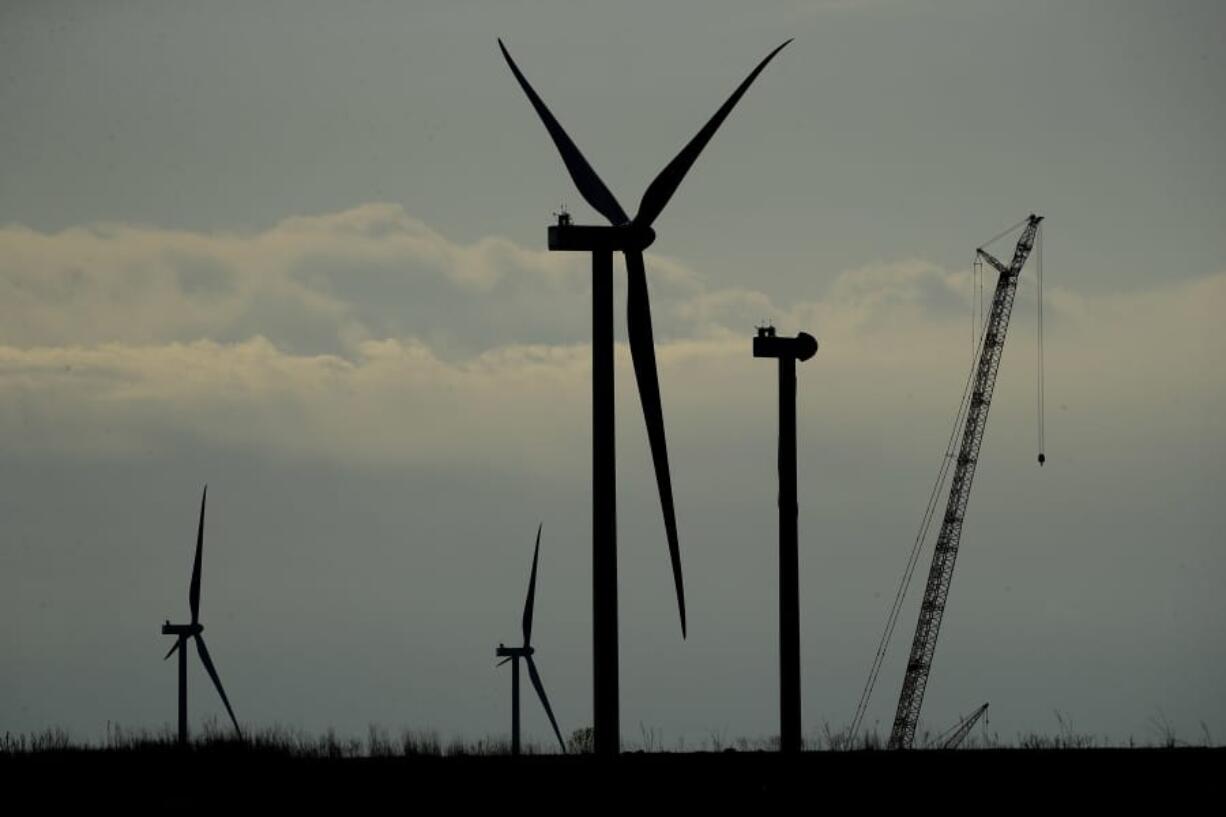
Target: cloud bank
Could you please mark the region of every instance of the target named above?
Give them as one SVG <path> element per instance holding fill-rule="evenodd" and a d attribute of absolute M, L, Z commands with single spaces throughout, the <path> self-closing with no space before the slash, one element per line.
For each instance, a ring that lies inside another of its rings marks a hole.
<path fill-rule="evenodd" d="M 111 456 L 140 455 L 163 435 L 186 434 L 202 442 L 342 461 L 443 463 L 479 452 L 488 459 L 556 466 L 550 450 L 570 448 L 587 434 L 589 283 L 583 258 L 528 249 L 494 236 L 468 245 L 453 243 L 393 204 L 369 204 L 342 213 L 288 219 L 261 233 L 204 234 L 127 225 L 93 225 L 46 234 L 15 226 L 0 229 L 0 433 L 8 450 Z M 970 356 L 970 277 L 920 261 L 902 261 L 845 271 L 827 292 L 784 308 L 753 288 L 708 290 L 700 276 L 673 258 L 649 258 L 666 411 L 673 427 L 714 431 L 750 410 L 761 374 L 746 352 L 754 324 L 771 319 L 786 333 L 803 329 L 818 335 L 824 414 L 853 437 L 902 421 L 898 406 L 883 405 L 887 392 L 907 395 L 912 407 L 943 411 L 950 406 Z M 1162 414 L 1200 429 L 1220 448 L 1224 427 L 1210 406 L 1223 398 L 1224 382 L 1204 368 L 1226 351 L 1212 317 L 1226 302 L 1226 275 L 1215 274 L 1160 290 L 1091 298 L 1048 285 L 1049 369 L 1054 400 L 1113 417 L 1134 412 L 1139 420 Z M 1012 346 L 1032 345 L 1033 286 L 1026 280 L 1015 318 Z M 634 392 L 625 348 L 619 347 L 621 398 Z M 1010 368 L 1033 367 L 1032 355 L 1010 348 Z"/>

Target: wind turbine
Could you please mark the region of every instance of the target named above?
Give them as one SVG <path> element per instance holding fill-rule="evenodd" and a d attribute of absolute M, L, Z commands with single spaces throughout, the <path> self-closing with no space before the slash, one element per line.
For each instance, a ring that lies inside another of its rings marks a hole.
<path fill-rule="evenodd" d="M 519 660 L 525 659 L 530 679 L 553 728 L 563 753 L 567 752 L 565 744 L 532 657 L 535 651 L 531 644 L 531 638 L 541 529 L 539 525 L 528 590 L 526 598 L 522 622 L 523 643 L 521 647 L 506 647 L 500 643 L 496 650 L 496 655 L 504 659 L 498 666 L 512 661 L 512 755 L 520 755 Z"/>
<path fill-rule="evenodd" d="M 186 643 L 189 638 L 194 640 L 201 660 L 220 696 L 233 723 L 237 735 L 241 738 L 241 731 L 202 636 L 203 626 L 199 622 L 199 615 L 204 519 L 207 491 L 206 484 L 202 498 L 197 542 L 189 593 L 189 603 L 191 614 L 191 623 L 186 625 L 171 625 L 168 619 L 162 627 L 162 634 L 177 636 L 175 644 L 166 655 L 164 660 L 178 652 L 178 742 L 180 746 L 186 745 L 188 737 L 187 714 L 187 651 Z"/>
<path fill-rule="evenodd" d="M 582 197 L 609 221 L 611 226 L 577 226 L 563 213 L 547 233 L 550 251 L 576 251 L 592 253 L 593 297 L 593 581 L 594 743 L 597 754 L 617 754 L 620 742 L 619 719 L 615 455 L 614 434 L 612 292 L 612 255 L 619 250 L 624 255 L 628 277 L 627 327 L 630 350 L 644 414 L 662 508 L 680 616 L 683 639 L 686 633 L 686 617 L 679 549 L 654 346 L 643 252 L 656 238 L 652 226 L 705 146 L 755 78 L 790 39 L 771 52 L 748 76 L 707 123 L 649 185 L 640 202 L 638 214 L 631 220 L 523 75 L 500 39 L 503 57 L 549 133 Z"/>
<path fill-rule="evenodd" d="M 819 348 L 814 337 L 803 331 L 793 338 L 778 336 L 774 326 L 759 327 L 753 342 L 754 358 L 778 358 L 779 426 L 777 463 L 779 485 L 778 502 L 779 524 L 780 675 L 781 751 L 790 753 L 802 750 L 798 565 L 798 519 L 796 433 L 796 362 L 812 359 Z"/>

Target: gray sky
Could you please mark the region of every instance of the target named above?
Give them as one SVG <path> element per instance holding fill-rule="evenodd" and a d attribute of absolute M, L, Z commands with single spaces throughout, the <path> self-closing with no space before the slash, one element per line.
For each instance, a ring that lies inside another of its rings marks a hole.
<path fill-rule="evenodd" d="M 795 36 L 728 119 L 661 218 L 648 260 L 691 624 L 681 641 L 643 423 L 624 346 L 617 352 L 623 735 L 657 728 L 667 744 L 776 732 L 775 372 L 749 355 L 756 321 L 816 334 L 823 348 L 800 372 L 801 583 L 805 730 L 849 722 L 934 475 L 971 356 L 969 262 L 975 245 L 1034 210 L 1046 216 L 1048 467 L 1035 466 L 1035 274 L 1024 274 L 923 717 L 937 731 L 987 699 L 1000 736 L 1072 726 L 1113 740 L 1157 738 L 1154 721 L 1169 721 L 1186 740 L 1226 736 L 1223 522 L 1226 266 L 1222 5 L 1214 2 L 828 2 L 806 3 L 8 3 L 0 7 L 0 700 L 0 730 L 62 725 L 93 738 L 110 722 L 154 727 L 173 719 L 174 675 L 158 625 L 184 616 L 199 487 L 210 483 L 202 608 L 211 650 L 243 722 L 362 733 L 370 722 L 474 738 L 507 732 L 509 678 L 494 667 L 493 646 L 516 637 L 536 523 L 545 520 L 536 624 L 540 666 L 564 732 L 590 722 L 589 278 L 582 258 L 545 253 L 544 228 L 560 203 L 593 220 L 497 50 L 498 35 L 628 211 L 654 176 L 770 47 Z M 868 718 L 889 729 L 923 576 L 911 593 Z M 193 661 L 192 720 L 222 712 Z M 548 724 L 531 701 L 525 728 L 543 740 Z"/>

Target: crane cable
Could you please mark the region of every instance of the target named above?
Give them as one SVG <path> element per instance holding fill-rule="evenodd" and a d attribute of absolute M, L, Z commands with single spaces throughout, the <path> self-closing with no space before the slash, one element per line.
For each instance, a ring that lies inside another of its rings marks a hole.
<path fill-rule="evenodd" d="M 916 568 L 933 519 L 940 502 L 959 440 L 959 429 L 963 425 L 971 393 L 975 370 L 972 366 L 957 410 L 938 473 L 931 490 L 922 520 L 897 589 L 886 624 L 877 648 L 869 675 L 859 701 L 848 735 L 848 740 L 853 740 L 862 722 L 881 670 L 887 650 L 901 612 L 905 597 Z"/>
<path fill-rule="evenodd" d="M 985 248 L 1008 235 L 1016 231 L 1029 222 L 1029 217 L 1027 217 L 978 246 Z"/>
<path fill-rule="evenodd" d="M 943 492 L 958 443 L 960 430 L 964 422 L 969 405 L 976 368 L 976 359 L 972 362 L 939 469 L 931 490 L 922 520 L 893 600 L 891 608 L 851 725 L 848 732 L 848 741 L 853 740 L 862 722 L 882 667 L 888 646 L 900 615 L 906 595 Z M 978 300 L 972 292 L 972 322 L 974 325 L 974 301 Z M 979 333 L 981 342 L 983 330 L 982 325 Z M 981 267 L 978 275 L 982 278 Z"/>
<path fill-rule="evenodd" d="M 1038 463 L 1042 466 L 1045 462 L 1045 375 L 1044 368 L 1043 269 L 1043 229 L 1040 223 L 1036 237 L 1037 261 L 1037 370 L 1036 408 L 1038 441 Z"/>
<path fill-rule="evenodd" d="M 972 262 L 972 269 L 971 350 L 972 362 L 976 358 L 984 321 L 985 313 L 983 299 L 983 264 L 977 253 Z"/>

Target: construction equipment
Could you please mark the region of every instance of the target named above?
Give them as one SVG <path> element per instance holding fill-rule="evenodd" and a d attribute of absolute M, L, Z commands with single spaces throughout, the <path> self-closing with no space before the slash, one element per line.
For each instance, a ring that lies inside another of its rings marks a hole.
<path fill-rule="evenodd" d="M 974 726 L 987 711 L 989 704 L 985 703 L 972 714 L 959 722 L 948 734 L 938 741 L 939 748 L 943 750 L 952 750 L 958 748 Z"/>
<path fill-rule="evenodd" d="M 946 510 L 934 550 L 932 562 L 888 746 L 897 749 L 912 748 L 920 711 L 950 587 L 971 489 L 999 368 L 1020 272 L 1034 246 L 1035 236 L 1042 218 L 1032 213 L 1027 219 L 1010 264 L 1006 266 L 981 247 L 975 253 L 1000 273 L 985 326 L 972 388 L 965 410 L 965 419 L 960 448 L 955 464 Z"/>
<path fill-rule="evenodd" d="M 974 302 L 978 305 L 982 297 L 981 271 L 984 260 L 1000 273 L 988 316 L 977 332 L 973 322 L 972 338 L 978 349 L 955 418 L 947 446 L 869 673 L 846 737 L 853 741 L 864 718 L 912 578 L 951 467 L 953 479 L 927 583 L 888 747 L 911 749 L 954 568 L 970 492 L 998 372 L 1020 272 L 1036 243 L 1039 248 L 1038 361 L 1037 402 L 1040 467 L 1045 461 L 1043 419 L 1042 272 L 1041 217 L 1033 214 L 976 248 L 973 281 L 975 288 Z M 1017 231 L 1021 231 L 1011 264 L 1007 267 L 984 248 Z M 978 316 L 986 311 L 980 306 Z"/>

